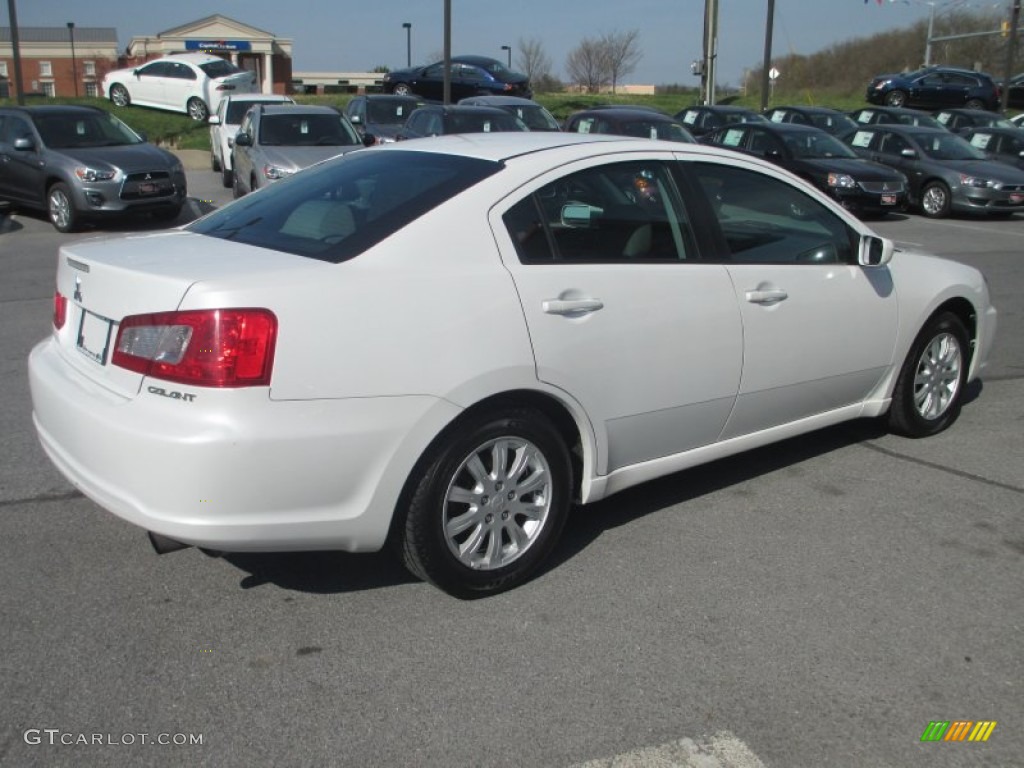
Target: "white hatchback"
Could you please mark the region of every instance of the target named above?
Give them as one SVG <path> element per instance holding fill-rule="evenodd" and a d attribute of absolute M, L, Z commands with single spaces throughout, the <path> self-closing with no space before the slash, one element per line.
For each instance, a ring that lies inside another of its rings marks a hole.
<path fill-rule="evenodd" d="M 242 69 L 219 57 L 202 53 L 187 53 L 170 55 L 150 61 L 138 67 L 111 71 L 104 76 L 102 83 L 102 93 L 116 105 L 123 107 L 132 104 L 186 113 L 196 121 L 206 121 L 212 112 L 216 112 L 220 101 L 225 95 L 257 92 L 256 74 Z"/>
<path fill-rule="evenodd" d="M 64 244 L 59 254 L 52 333 L 31 352 L 29 368 L 35 423 L 46 453 L 96 503 L 148 531 L 159 552 L 190 545 L 223 551 L 376 550 L 392 539 L 412 572 L 459 596 L 495 592 L 529 579 L 551 551 L 573 503 L 587 504 L 646 480 L 849 419 L 884 416 L 893 430 L 914 437 L 938 433 L 956 420 L 967 384 L 985 365 L 997 324 L 985 279 L 972 267 L 895 248 L 811 186 L 765 162 L 718 148 L 625 138 L 548 133 L 455 135 L 379 146 L 320 163 L 176 231 Z"/>

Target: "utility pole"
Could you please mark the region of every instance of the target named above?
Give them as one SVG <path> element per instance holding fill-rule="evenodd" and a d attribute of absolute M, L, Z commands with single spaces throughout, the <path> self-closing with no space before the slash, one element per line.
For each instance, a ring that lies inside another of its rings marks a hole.
<path fill-rule="evenodd" d="M 451 0 L 444 0 L 443 61 L 444 59 L 443 74 L 443 103 L 447 105 L 451 103 Z"/>
<path fill-rule="evenodd" d="M 1009 37 L 1007 43 L 1007 54 L 1004 79 L 1000 97 L 1000 109 L 1005 112 L 1008 106 L 1008 102 L 1010 81 L 1013 75 L 1014 59 L 1017 37 L 1017 30 L 1021 9 L 1021 0 L 1011 0 L 1011 15 L 1009 29 Z"/>
<path fill-rule="evenodd" d="M 766 24 L 766 31 L 762 74 L 761 97 L 761 112 L 767 110 L 770 84 L 770 76 L 772 48 L 774 9 L 775 0 L 768 0 L 768 6 Z"/>
<path fill-rule="evenodd" d="M 8 0 L 9 15 L 11 30 L 11 36 L 15 81 L 15 86 L 17 93 L 17 101 L 18 105 L 25 105 L 22 75 L 19 36 L 15 0 Z"/>
<path fill-rule="evenodd" d="M 702 100 L 705 105 L 715 105 L 718 22 L 718 0 L 705 0 L 704 41 L 702 84 Z"/>

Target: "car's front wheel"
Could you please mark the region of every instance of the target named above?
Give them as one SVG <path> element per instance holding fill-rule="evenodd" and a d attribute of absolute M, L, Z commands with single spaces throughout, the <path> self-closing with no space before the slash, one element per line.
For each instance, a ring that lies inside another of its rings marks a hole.
<path fill-rule="evenodd" d="M 412 90 L 408 84 L 404 83 L 397 83 L 393 89 L 394 95 L 407 96 L 412 94 Z"/>
<path fill-rule="evenodd" d="M 954 313 L 944 312 L 931 318 L 916 338 L 901 369 L 893 394 L 889 417 L 890 428 L 895 432 L 911 437 L 923 437 L 933 435 L 949 427 L 956 419 L 960 412 L 969 363 L 969 341 L 967 332 L 961 320 Z"/>
<path fill-rule="evenodd" d="M 211 151 L 211 167 L 214 172 L 220 172 L 222 167 L 220 161 L 214 152 Z"/>
<path fill-rule="evenodd" d="M 209 111 L 205 102 L 201 99 L 197 97 L 193 97 L 188 100 L 186 107 L 189 117 L 196 121 L 206 121 L 209 115 Z"/>
<path fill-rule="evenodd" d="M 115 84 L 110 88 L 109 95 L 110 99 L 117 107 L 126 107 L 130 105 L 131 101 L 130 95 L 126 87 L 120 84 Z"/>
<path fill-rule="evenodd" d="M 459 597 L 483 596 L 507 589 L 525 581 L 548 555 L 563 528 L 571 501 L 572 474 L 566 442 L 543 415 L 531 409 L 511 409 L 476 418 L 456 428 L 428 460 L 418 476 L 411 478 L 410 500 L 399 534 L 404 562 L 412 573 Z"/>
<path fill-rule="evenodd" d="M 74 232 L 78 227 L 80 218 L 79 214 L 75 208 L 72 194 L 68 186 L 61 182 L 57 182 L 50 187 L 47 194 L 48 213 L 53 226 L 60 232 L 65 233 Z"/>
<path fill-rule="evenodd" d="M 922 192 L 921 203 L 922 214 L 930 218 L 943 218 L 949 215 L 951 208 L 951 193 L 949 187 L 941 181 L 933 181 L 925 186 Z"/>
<path fill-rule="evenodd" d="M 885 100 L 886 105 L 893 107 L 905 107 L 907 100 L 907 93 L 901 90 L 893 90 L 886 95 Z"/>
<path fill-rule="evenodd" d="M 234 181 L 234 175 L 231 169 L 222 166 L 221 171 L 221 178 L 223 187 L 232 189 Z"/>
<path fill-rule="evenodd" d="M 975 99 L 970 99 L 965 103 L 965 107 L 968 109 L 982 110 L 985 109 L 985 104 L 982 100 L 974 98 Z"/>

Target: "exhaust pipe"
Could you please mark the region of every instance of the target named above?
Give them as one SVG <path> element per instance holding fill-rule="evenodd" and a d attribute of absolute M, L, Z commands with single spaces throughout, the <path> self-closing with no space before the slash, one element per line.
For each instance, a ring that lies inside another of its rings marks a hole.
<path fill-rule="evenodd" d="M 155 533 L 151 531 L 146 532 L 155 551 L 159 555 L 166 554 L 191 547 L 192 545 L 183 543 Z"/>

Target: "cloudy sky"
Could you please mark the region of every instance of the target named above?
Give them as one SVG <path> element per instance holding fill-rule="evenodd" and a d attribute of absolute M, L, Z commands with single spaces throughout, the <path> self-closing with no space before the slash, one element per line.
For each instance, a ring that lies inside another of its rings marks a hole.
<path fill-rule="evenodd" d="M 365 71 L 382 64 L 394 69 L 405 65 L 406 35 L 402 22 L 412 23 L 412 62 L 422 63 L 443 49 L 443 0 L 230 0 L 178 0 L 158 3 L 151 0 L 103 0 L 89 4 L 80 0 L 16 0 L 19 26 L 63 26 L 70 20 L 78 26 L 116 27 L 122 49 L 133 36 L 150 35 L 217 13 L 293 40 L 294 71 Z M 520 39 L 539 39 L 553 64 L 554 75 L 563 76 L 565 55 L 584 38 L 621 30 L 638 30 L 643 56 L 626 83 L 697 84 L 689 69 L 690 62 L 700 57 L 705 0 L 452 0 L 452 53 L 475 53 L 504 59 L 503 45 L 515 46 Z M 928 17 L 934 5 L 937 14 L 954 9 L 994 10 L 1007 7 L 1005 0 L 775 0 L 774 52 L 809 54 L 837 42 L 915 23 Z M 759 66 L 763 56 L 767 0 L 720 0 L 719 84 L 739 84 L 745 69 Z M 0 2 L 0 25 L 9 26 L 7 2 Z"/>

